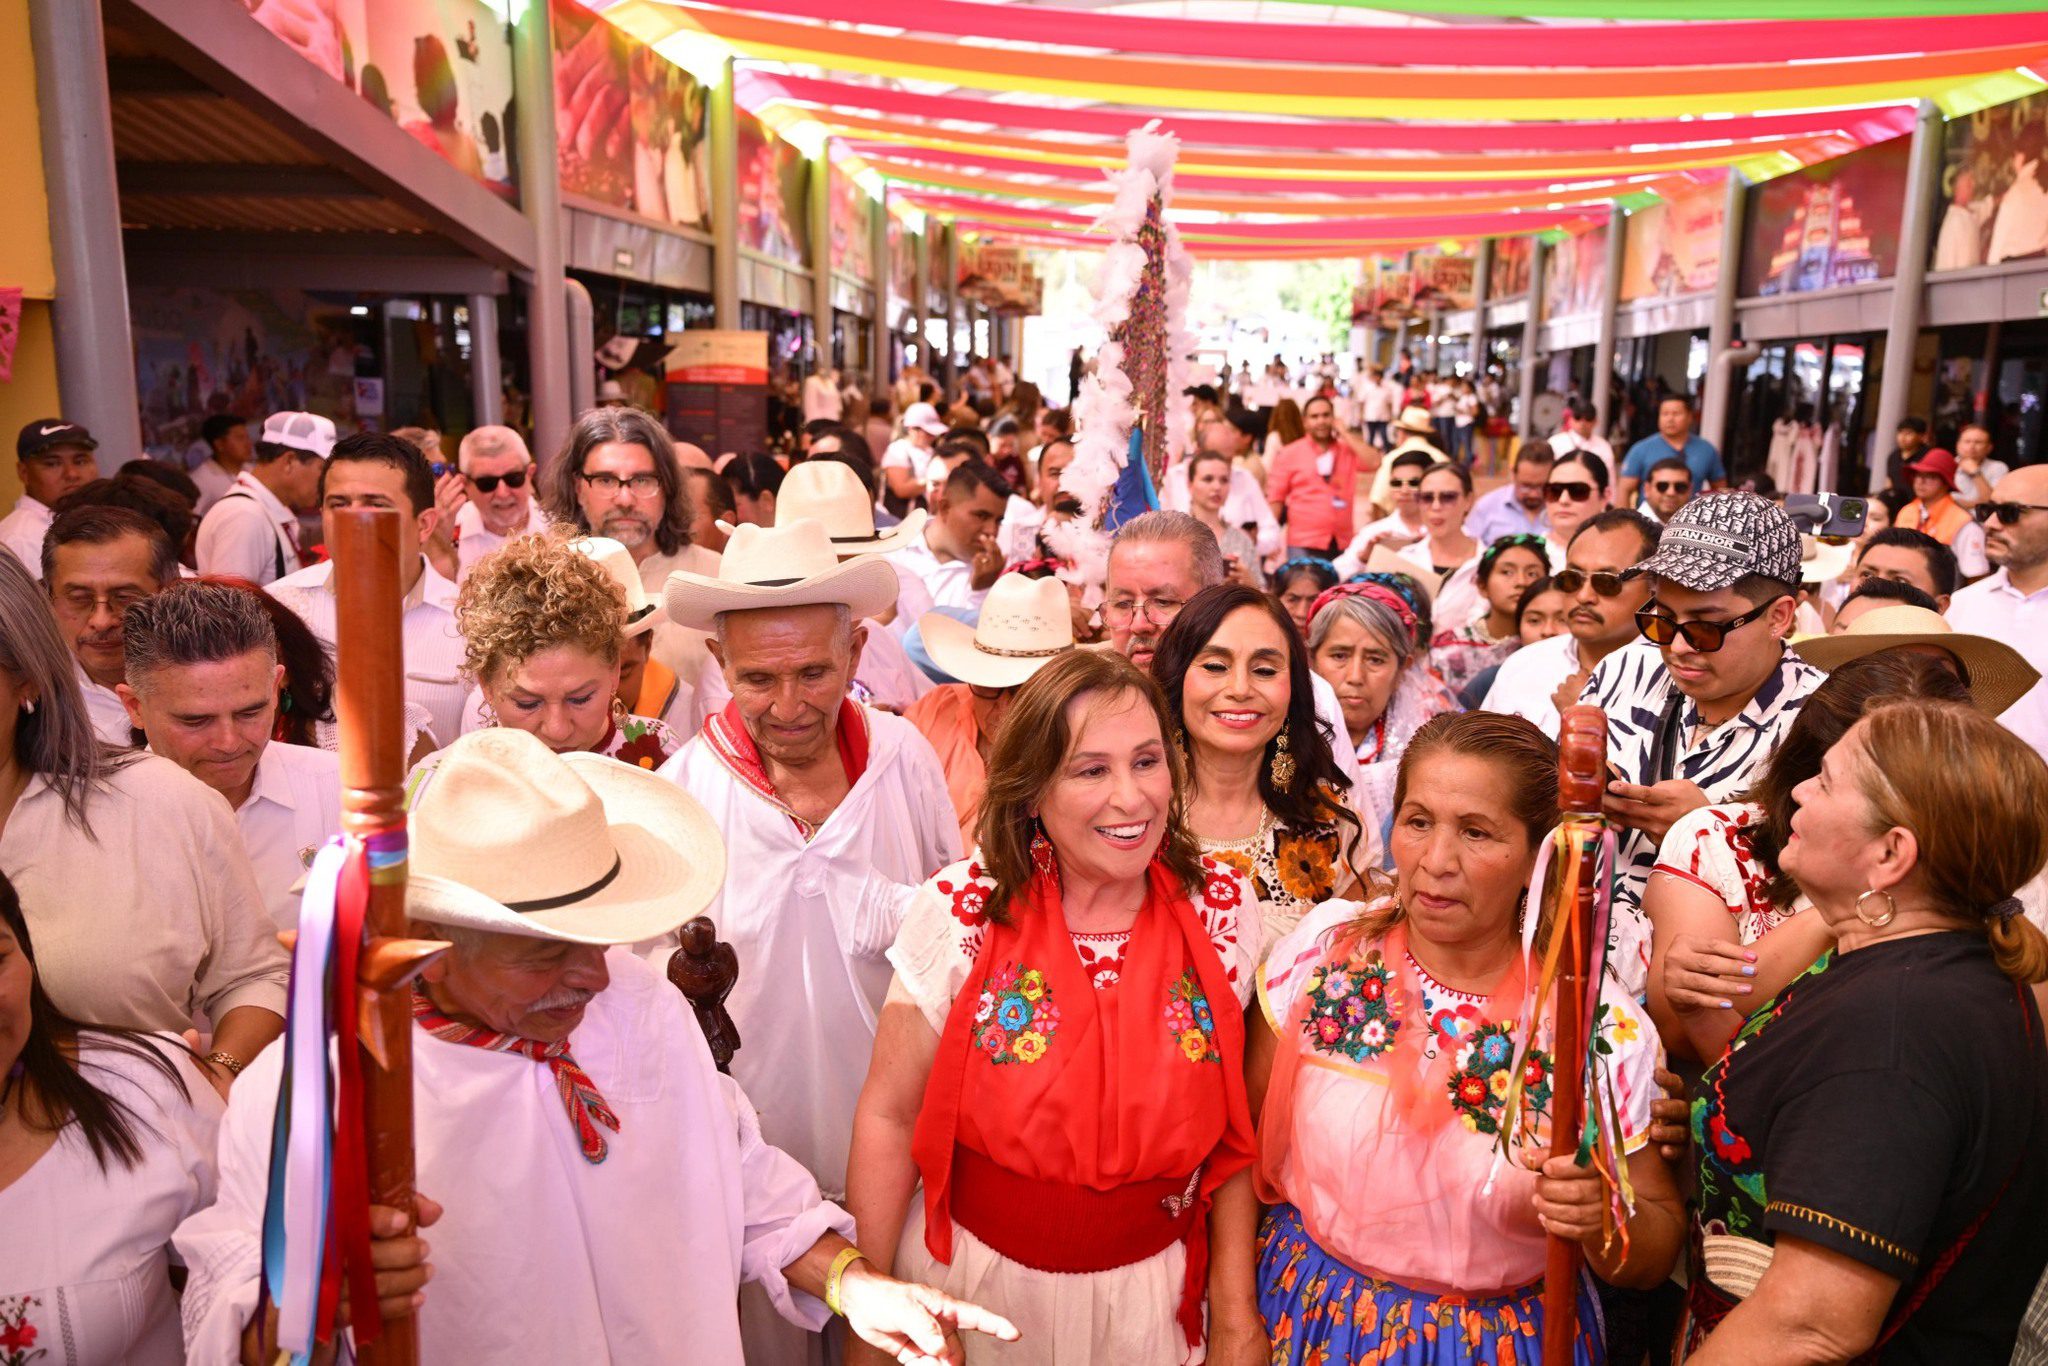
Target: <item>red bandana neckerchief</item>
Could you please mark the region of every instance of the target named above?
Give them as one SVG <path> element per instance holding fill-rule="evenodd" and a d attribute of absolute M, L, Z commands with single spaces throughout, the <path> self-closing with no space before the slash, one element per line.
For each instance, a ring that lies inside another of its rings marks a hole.
<path fill-rule="evenodd" d="M 701 732 L 708 746 L 733 775 L 762 798 L 785 813 L 808 841 L 816 831 L 780 799 L 735 701 L 706 719 Z M 856 784 L 867 767 L 870 749 L 869 721 L 864 708 L 850 699 L 842 699 L 836 726 L 836 741 L 849 786 Z"/>
<path fill-rule="evenodd" d="M 443 1041 L 495 1051 L 517 1053 L 533 1061 L 546 1063 L 552 1072 L 569 1117 L 576 1130 L 584 1158 L 592 1164 L 601 1163 L 607 1155 L 607 1140 L 597 1125 L 603 1125 L 615 1133 L 621 1130 L 620 1120 L 605 1101 L 593 1080 L 571 1057 L 567 1039 L 549 1044 L 454 1021 L 439 1012 L 423 991 L 414 992 L 412 1013 L 417 1024 L 432 1036 Z"/>

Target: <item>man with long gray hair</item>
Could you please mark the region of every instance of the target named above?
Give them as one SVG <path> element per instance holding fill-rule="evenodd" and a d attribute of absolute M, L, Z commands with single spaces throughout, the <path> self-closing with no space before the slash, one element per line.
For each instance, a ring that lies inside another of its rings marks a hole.
<path fill-rule="evenodd" d="M 127 679 L 116 688 L 135 728 L 145 733 L 149 750 L 167 758 L 222 795 L 234 811 L 265 905 L 281 930 L 297 929 L 299 897 L 292 889 L 321 845 L 340 829 L 340 782 L 337 755 L 326 750 L 276 741 L 274 735 L 284 672 L 271 619 L 255 593 L 229 584 L 188 579 L 129 607 L 123 621 Z"/>

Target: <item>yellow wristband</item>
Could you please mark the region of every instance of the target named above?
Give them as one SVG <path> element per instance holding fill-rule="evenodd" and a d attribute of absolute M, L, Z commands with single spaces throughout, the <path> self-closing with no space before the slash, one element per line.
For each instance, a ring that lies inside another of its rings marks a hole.
<path fill-rule="evenodd" d="M 834 1315 L 844 1317 L 844 1312 L 839 1301 L 840 1286 L 845 1272 L 855 1261 L 866 1260 L 865 1254 L 857 1247 L 849 1246 L 838 1253 L 832 1262 L 825 1280 L 824 1299 L 829 1311 Z"/>

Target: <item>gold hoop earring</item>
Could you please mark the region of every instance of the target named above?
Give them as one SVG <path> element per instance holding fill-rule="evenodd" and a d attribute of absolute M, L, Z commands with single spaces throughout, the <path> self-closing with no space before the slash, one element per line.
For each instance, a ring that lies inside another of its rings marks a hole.
<path fill-rule="evenodd" d="M 1274 789 L 1281 791 L 1290 791 L 1296 772 L 1296 762 L 1289 749 L 1289 735 L 1285 728 L 1277 735 L 1275 751 L 1272 757 L 1269 773 Z"/>
<path fill-rule="evenodd" d="M 1893 922 L 1897 912 L 1896 904 L 1889 892 L 1871 888 L 1856 898 L 1854 910 L 1858 919 L 1872 928 L 1884 928 Z M 1886 909 L 1882 914 L 1874 917 L 1864 913 L 1864 903 L 1873 896 L 1882 896 L 1886 904 Z"/>

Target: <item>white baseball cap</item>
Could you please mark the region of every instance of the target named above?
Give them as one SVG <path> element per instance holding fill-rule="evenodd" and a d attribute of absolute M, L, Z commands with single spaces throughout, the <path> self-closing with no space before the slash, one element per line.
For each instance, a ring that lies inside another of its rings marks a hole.
<path fill-rule="evenodd" d="M 283 446 L 317 456 L 323 460 L 329 457 L 337 438 L 335 426 L 329 418 L 308 412 L 286 411 L 271 414 L 264 421 L 259 442 Z"/>
<path fill-rule="evenodd" d="M 911 404 L 904 412 L 903 423 L 907 430 L 920 430 L 935 437 L 944 435 L 949 429 L 932 404 L 920 402 Z"/>

